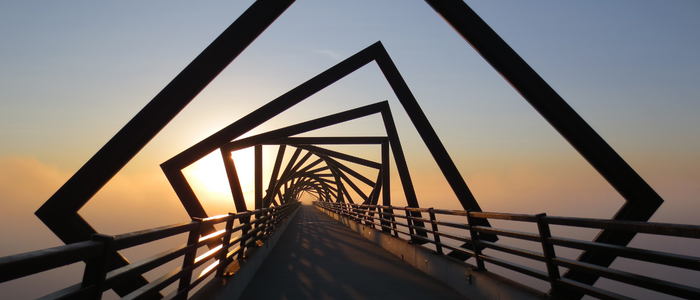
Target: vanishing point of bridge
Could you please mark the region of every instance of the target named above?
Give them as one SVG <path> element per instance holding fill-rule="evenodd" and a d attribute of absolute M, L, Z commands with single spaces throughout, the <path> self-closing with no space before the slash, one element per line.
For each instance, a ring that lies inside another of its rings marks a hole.
<path fill-rule="evenodd" d="M 381 41 L 374 43 L 162 163 L 161 168 L 192 221 L 113 236 L 100 234 L 77 212 L 227 66 L 295 1 L 291 0 L 258 0 L 182 71 L 34 213 L 67 245 L 0 258 L 0 283 L 79 262 L 86 263 L 82 280 L 41 299 L 101 299 L 105 291 L 112 290 L 123 299 L 427 299 L 580 299 L 585 296 L 606 299 L 630 299 L 625 288 L 612 290 L 599 287 L 599 278 L 648 290 L 655 295 L 700 300 L 700 288 L 677 280 L 663 280 L 610 267 L 619 258 L 647 262 L 690 271 L 700 271 L 700 257 L 627 247 L 637 233 L 684 238 L 700 238 L 700 226 L 647 223 L 664 201 L 524 60 L 461 0 L 424 0 L 537 110 L 627 201 L 610 220 L 483 212 Z M 383 101 L 243 138 L 243 135 L 371 62 L 378 66 L 463 209 L 445 210 L 419 204 L 389 103 Z M 181 170 L 215 151 L 221 152 L 237 213 L 209 217 Z M 381 116 L 386 136 L 303 136 L 311 131 L 374 115 Z M 254 148 L 255 207 L 247 207 L 231 152 Z M 119 251 L 181 234 L 186 236 L 184 244 L 136 262 L 128 261 Z M 332 149 L 327 146 L 362 145 L 375 148 L 382 154 L 377 161 Z M 592 242 L 553 234 L 552 228 L 587 228 L 600 231 Z M 407 207 L 392 206 L 390 166 L 395 166 Z M 263 180 L 263 147 L 278 149 L 270 177 Z M 150 281 L 142 275 L 172 261 L 182 265 Z M 493 227 L 493 221 L 516 223 L 517 230 Z M 303 195 L 314 197 L 314 206 L 299 206 Z M 577 257 L 563 256 L 563 249 L 574 249 Z"/>
<path fill-rule="evenodd" d="M 388 251 L 373 243 L 327 215 L 311 206 L 300 206 L 295 218 L 291 220 L 286 230 L 241 295 L 239 299 L 374 299 L 378 298 L 393 299 L 465 299 L 462 295 L 427 274 L 422 272 Z M 235 289 L 230 290 L 209 288 L 209 293 L 202 293 L 204 298 L 228 299 L 237 294 Z"/>

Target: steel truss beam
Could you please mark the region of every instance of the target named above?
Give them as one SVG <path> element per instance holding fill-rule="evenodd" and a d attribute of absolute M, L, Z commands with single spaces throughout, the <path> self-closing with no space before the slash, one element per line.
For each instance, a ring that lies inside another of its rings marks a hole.
<path fill-rule="evenodd" d="M 494 31 L 467 5 L 462 0 L 424 0 L 443 18 L 498 72 L 610 183 L 622 196 L 627 201 L 614 216 L 612 220 L 648 221 L 664 201 L 663 200 L 569 105 Z M 631 241 L 636 233 L 604 230 L 593 240 L 597 242 L 625 246 Z M 577 260 L 603 266 L 610 266 L 617 256 L 585 251 Z M 598 276 L 568 270 L 563 276 L 592 286 L 597 281 Z M 584 294 L 577 294 L 575 298 L 581 298 Z"/>
<path fill-rule="evenodd" d="M 222 71 L 292 4 L 295 0 L 266 0 L 255 2 L 160 92 L 89 160 L 55 193 L 34 213 L 37 217 L 66 244 L 89 240 L 96 231 L 77 212 L 190 102 Z M 148 283 L 146 279 L 142 277 L 119 285 L 112 289 L 122 297 Z M 116 251 L 108 263 L 109 270 L 128 265 L 128 261 Z"/>

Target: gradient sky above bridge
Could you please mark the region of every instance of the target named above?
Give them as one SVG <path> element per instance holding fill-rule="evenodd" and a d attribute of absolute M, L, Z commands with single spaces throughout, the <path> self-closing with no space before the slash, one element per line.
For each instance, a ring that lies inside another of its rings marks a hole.
<path fill-rule="evenodd" d="M 245 51 L 80 212 L 99 230 L 112 234 L 183 221 L 186 215 L 157 166 L 187 147 L 377 40 L 382 41 L 443 141 L 484 210 L 610 218 L 623 200 L 483 59 L 422 1 L 352 1 L 298 1 Z M 61 243 L 32 215 L 35 210 L 181 70 L 249 6 L 252 1 L 211 1 L 205 4 L 161 1 L 143 3 L 138 1 L 47 3 L 4 1 L 0 4 L 0 173 L 0 241 L 19 238 L 28 232 L 44 238 L 41 245 L 0 243 L 2 256 Z M 700 4 L 694 2 L 622 1 L 588 1 L 580 3 L 505 1 L 466 1 L 502 37 L 667 200 L 652 221 L 700 223 L 695 216 L 700 206 L 700 84 Z M 376 65 L 372 63 L 256 130 L 262 131 L 386 99 L 391 102 L 422 206 L 460 208 L 435 166 Z M 379 118 L 370 118 L 318 133 L 348 135 L 382 135 Z M 23 232 L 7 230 L 14 221 L 22 225 Z"/>

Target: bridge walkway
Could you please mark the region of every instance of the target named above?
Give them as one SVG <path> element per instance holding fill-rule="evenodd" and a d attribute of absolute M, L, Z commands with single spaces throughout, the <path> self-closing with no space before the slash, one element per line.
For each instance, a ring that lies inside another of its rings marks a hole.
<path fill-rule="evenodd" d="M 405 262 L 391 253 L 369 241 L 310 205 L 302 205 L 287 229 L 239 299 L 466 299 L 462 295 Z"/>

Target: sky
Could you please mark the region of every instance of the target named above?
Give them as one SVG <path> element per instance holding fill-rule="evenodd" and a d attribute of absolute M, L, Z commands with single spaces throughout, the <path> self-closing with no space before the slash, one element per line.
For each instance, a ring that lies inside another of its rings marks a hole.
<path fill-rule="evenodd" d="M 158 166 L 164 161 L 248 113 L 378 40 L 383 43 L 484 211 L 610 218 L 625 201 L 529 104 L 423 1 L 362 0 L 358 1 L 297 1 L 232 63 L 79 212 L 100 232 L 116 234 L 189 220 Z M 37 2 L 8 0 L 0 2 L 0 222 L 0 257 L 62 244 L 32 213 L 215 38 L 249 6 L 253 1 L 100 1 Z M 465 1 L 546 81 L 666 200 L 651 221 L 700 224 L 696 215 L 700 207 L 700 84 L 700 34 L 699 3 L 691 1 Z M 258 128 L 252 134 L 384 100 L 389 101 L 413 177 L 421 206 L 459 209 L 459 205 L 376 65 L 371 63 Z M 379 118 L 374 116 L 307 135 L 385 135 Z M 206 208 L 215 214 L 233 207 L 227 195 L 201 189 Z M 393 185 L 394 204 L 403 206 L 397 178 Z M 379 154 L 374 148 L 356 152 L 370 156 Z"/>

